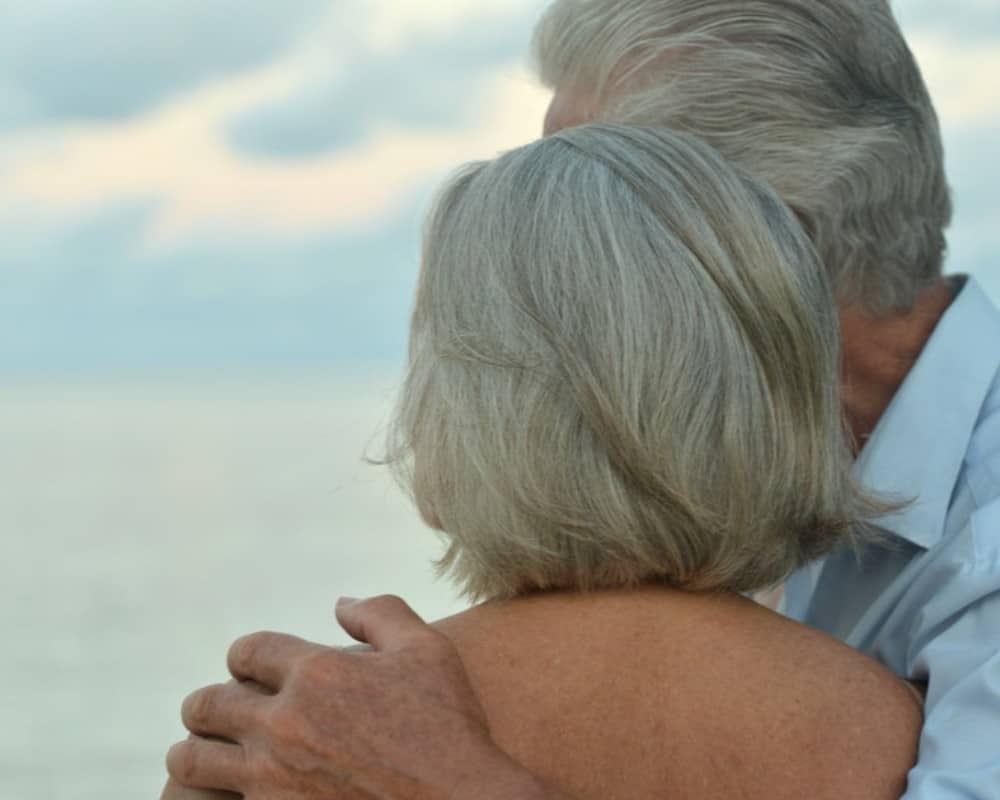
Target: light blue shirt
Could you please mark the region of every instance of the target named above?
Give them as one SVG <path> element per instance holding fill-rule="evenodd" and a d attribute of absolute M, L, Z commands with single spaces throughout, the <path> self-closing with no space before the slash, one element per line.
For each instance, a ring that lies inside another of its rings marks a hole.
<path fill-rule="evenodd" d="M 861 483 L 878 492 L 916 500 L 905 511 L 877 521 L 891 536 L 887 544 L 865 546 L 860 556 L 841 551 L 796 573 L 786 587 L 784 610 L 788 615 L 827 632 L 879 660 L 903 678 L 928 682 L 925 720 L 916 767 L 912 770 L 904 800 L 1000 800 L 1000 314 L 973 279 L 968 278 L 859 456 L 856 468 Z"/>

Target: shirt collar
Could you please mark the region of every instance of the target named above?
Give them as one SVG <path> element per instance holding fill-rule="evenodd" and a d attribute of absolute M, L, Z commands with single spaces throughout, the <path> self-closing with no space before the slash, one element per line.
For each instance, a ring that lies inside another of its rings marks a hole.
<path fill-rule="evenodd" d="M 856 477 L 867 489 L 896 498 L 915 498 L 903 511 L 874 520 L 876 525 L 923 548 L 929 548 L 942 537 L 948 508 L 980 410 L 1000 367 L 1000 315 L 974 279 L 968 277 L 889 406 L 855 464 Z"/>

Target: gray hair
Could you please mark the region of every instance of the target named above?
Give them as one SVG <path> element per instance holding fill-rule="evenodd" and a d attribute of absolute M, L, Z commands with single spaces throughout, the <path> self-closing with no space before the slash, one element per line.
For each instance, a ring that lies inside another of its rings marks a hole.
<path fill-rule="evenodd" d="M 937 118 L 919 69 L 885 0 L 554 0 L 536 27 L 533 48 L 543 82 L 552 88 L 580 90 L 593 100 L 600 120 L 669 127 L 700 135 L 727 158 L 772 185 L 801 219 L 832 278 L 840 300 L 880 315 L 911 309 L 919 293 L 940 278 L 952 209 Z"/>
<path fill-rule="evenodd" d="M 490 161 L 467 166 L 442 190 L 428 219 L 411 334 L 409 369 L 392 430 L 388 457 L 427 521 L 444 531 L 450 545 L 439 567 L 454 574 L 472 598 L 505 597 L 537 589 L 618 587 L 656 581 L 690 589 L 749 590 L 776 583 L 804 563 L 859 535 L 858 521 L 880 508 L 854 484 L 841 418 L 838 387 L 838 322 L 826 278 L 802 229 L 774 192 L 741 172 L 693 136 L 664 130 L 612 125 L 589 125 L 565 131 Z"/>

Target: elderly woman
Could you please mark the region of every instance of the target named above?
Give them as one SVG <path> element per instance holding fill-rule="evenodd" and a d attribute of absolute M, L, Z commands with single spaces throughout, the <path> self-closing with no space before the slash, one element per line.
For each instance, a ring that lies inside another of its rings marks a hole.
<path fill-rule="evenodd" d="M 834 302 L 814 252 L 791 213 L 775 195 L 692 137 L 660 130 L 603 125 L 573 128 L 461 172 L 444 188 L 428 221 L 412 331 L 410 367 L 391 437 L 390 456 L 426 521 L 444 534 L 449 545 L 441 564 L 479 604 L 438 626 L 458 647 L 500 747 L 574 798 L 897 799 L 913 760 L 922 714 L 906 686 L 882 667 L 838 642 L 754 604 L 743 593 L 778 584 L 796 568 L 842 544 L 870 536 L 863 521 L 888 509 L 853 483 L 838 396 L 838 333 Z M 870 708 L 863 720 L 844 709 Z"/>
<path fill-rule="evenodd" d="M 462 654 L 501 747 L 578 798 L 896 798 L 914 757 L 921 712 L 904 684 L 875 663 L 836 642 L 745 600 L 741 593 L 777 584 L 802 564 L 867 533 L 863 520 L 887 508 L 854 485 L 840 410 L 836 308 L 813 250 L 791 214 L 773 192 L 730 166 L 705 144 L 679 133 L 603 125 L 568 130 L 488 162 L 467 167 L 443 190 L 428 222 L 412 331 L 409 372 L 396 419 L 392 457 L 426 521 L 443 532 L 449 546 L 441 564 L 480 605 L 440 624 Z M 846 694 L 872 708 L 864 721 L 844 716 Z"/>

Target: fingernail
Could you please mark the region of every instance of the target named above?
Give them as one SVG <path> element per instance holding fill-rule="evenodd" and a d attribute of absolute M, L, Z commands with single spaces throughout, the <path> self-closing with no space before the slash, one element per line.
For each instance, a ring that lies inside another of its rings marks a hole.
<path fill-rule="evenodd" d="M 348 607 L 360 601 L 356 598 L 350 597 L 340 597 L 337 601 L 337 608 Z"/>

